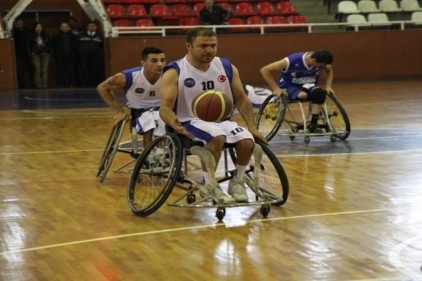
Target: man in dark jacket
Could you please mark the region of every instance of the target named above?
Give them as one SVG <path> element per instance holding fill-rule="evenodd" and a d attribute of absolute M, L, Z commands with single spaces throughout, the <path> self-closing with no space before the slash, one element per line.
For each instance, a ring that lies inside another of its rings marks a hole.
<path fill-rule="evenodd" d="M 96 22 L 91 22 L 87 24 L 87 30 L 81 33 L 79 39 L 79 66 L 80 82 L 82 87 L 95 87 L 104 79 L 103 66 L 103 45 L 104 39 L 102 33 L 98 31 L 98 27 Z"/>
<path fill-rule="evenodd" d="M 204 3 L 204 7 L 200 12 L 200 20 L 202 25 L 219 25 L 226 24 L 227 20 L 231 17 L 232 13 L 229 11 L 218 5 L 215 5 L 213 0 L 205 0 Z"/>
<path fill-rule="evenodd" d="M 60 30 L 52 39 L 52 48 L 53 56 L 55 60 L 56 64 L 57 78 L 57 83 L 59 87 L 73 87 L 77 84 L 76 73 L 76 63 L 78 43 L 78 37 L 72 33 L 69 24 L 66 22 L 62 22 L 60 25 Z"/>
<path fill-rule="evenodd" d="M 28 47 L 27 43 L 28 39 L 29 31 L 25 26 L 22 18 L 18 18 L 14 21 L 13 28 L 11 34 L 15 44 L 16 66 L 17 72 L 18 88 L 25 88 L 26 80 L 25 82 L 26 71 L 28 67 L 28 63 L 29 59 L 28 54 Z"/>

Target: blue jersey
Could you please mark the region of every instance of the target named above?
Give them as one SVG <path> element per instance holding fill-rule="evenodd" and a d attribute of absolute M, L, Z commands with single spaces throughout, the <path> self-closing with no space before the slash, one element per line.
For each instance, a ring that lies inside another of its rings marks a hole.
<path fill-rule="evenodd" d="M 305 61 L 305 56 L 308 52 L 302 52 L 293 54 L 285 58 L 288 63 L 286 69 L 282 70 L 278 83 L 280 88 L 288 88 L 294 86 L 301 87 L 305 85 L 310 86 L 315 86 L 318 82 L 319 77 L 322 72 L 325 71 L 325 68 L 319 67 L 313 67 L 309 68 Z"/>

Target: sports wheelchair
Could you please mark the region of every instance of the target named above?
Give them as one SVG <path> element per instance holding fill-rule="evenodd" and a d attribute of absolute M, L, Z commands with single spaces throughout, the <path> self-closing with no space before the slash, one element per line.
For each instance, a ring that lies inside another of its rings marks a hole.
<path fill-rule="evenodd" d="M 288 179 L 281 163 L 265 143 L 256 141 L 253 155 L 245 173 L 244 179 L 249 199 L 248 203 L 227 203 L 219 202 L 209 194 L 207 189 L 203 183 L 203 175 L 201 165 L 201 160 L 215 184 L 219 184 L 223 189 L 228 185 L 228 181 L 234 177 L 235 169 L 236 152 L 233 146 L 227 145 L 223 150 L 221 160 L 217 164 L 210 152 L 202 146 L 195 142 L 172 132 L 168 132 L 164 135 L 156 138 L 146 147 L 137 160 L 132 172 L 128 186 L 127 198 L 130 209 L 137 216 L 146 217 L 158 210 L 171 194 L 172 199 L 167 206 L 191 208 L 216 208 L 216 216 L 220 221 L 225 217 L 227 207 L 250 206 L 255 205 L 260 207 L 260 212 L 265 218 L 270 213 L 270 205 L 280 206 L 285 203 L 288 197 L 289 191 Z"/>
<path fill-rule="evenodd" d="M 131 110 L 131 117 L 120 121 L 113 128 L 109 136 L 106 146 L 100 159 L 96 176 L 100 182 L 103 182 L 111 166 L 115 156 L 117 152 L 121 152 L 129 155 L 133 158 L 129 162 L 118 168 L 113 172 L 117 172 L 121 171 L 136 161 L 136 159 L 142 151 L 142 141 L 138 139 L 138 135 L 135 127 L 132 120 L 134 120 L 135 114 L 135 110 Z M 131 136 L 131 141 L 120 142 L 125 128 L 128 122 L 132 125 L 130 126 Z"/>
<path fill-rule="evenodd" d="M 327 93 L 326 100 L 322 107 L 316 132 L 310 132 L 308 122 L 311 116 L 311 109 L 312 103 L 308 101 L 304 102 L 291 100 L 285 95 L 278 97 L 271 95 L 267 97 L 259 109 L 256 119 L 256 125 L 260 131 L 269 141 L 278 134 L 289 137 L 292 141 L 298 136 L 304 136 L 304 141 L 307 145 L 310 142 L 311 136 L 330 136 L 331 143 L 339 140 L 346 140 L 350 134 L 351 130 L 349 119 L 345 110 L 336 97 L 331 93 Z M 309 107 L 306 111 L 303 104 L 308 103 Z"/>

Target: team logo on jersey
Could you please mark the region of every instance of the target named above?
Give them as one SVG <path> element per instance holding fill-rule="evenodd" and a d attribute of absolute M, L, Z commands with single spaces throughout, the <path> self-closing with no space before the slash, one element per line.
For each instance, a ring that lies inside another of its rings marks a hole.
<path fill-rule="evenodd" d="M 225 75 L 219 75 L 218 77 L 218 81 L 221 82 L 225 82 L 227 78 L 226 77 Z"/>
<path fill-rule="evenodd" d="M 292 77 L 296 77 L 296 72 L 292 72 L 291 75 Z"/>
<path fill-rule="evenodd" d="M 189 88 L 192 88 L 195 84 L 196 83 L 194 79 L 192 78 L 186 78 L 184 81 L 184 85 Z"/>
<path fill-rule="evenodd" d="M 136 93 L 141 94 L 145 92 L 145 89 L 141 88 L 136 88 L 135 91 Z"/>

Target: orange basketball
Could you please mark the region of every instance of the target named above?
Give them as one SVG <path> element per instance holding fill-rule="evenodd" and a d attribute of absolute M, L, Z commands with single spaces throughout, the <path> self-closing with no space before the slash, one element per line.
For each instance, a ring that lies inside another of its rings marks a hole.
<path fill-rule="evenodd" d="M 233 104 L 229 98 L 222 92 L 217 90 L 208 90 L 201 93 L 195 97 L 192 103 L 192 110 L 195 115 L 199 118 L 205 121 L 212 122 L 218 122 L 223 120 L 230 116 L 233 110 Z"/>

